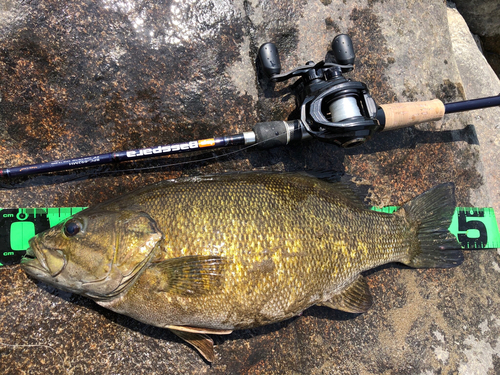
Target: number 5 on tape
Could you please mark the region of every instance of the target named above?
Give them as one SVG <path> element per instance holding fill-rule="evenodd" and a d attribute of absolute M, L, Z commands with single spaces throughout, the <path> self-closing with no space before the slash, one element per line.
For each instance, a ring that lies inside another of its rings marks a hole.
<path fill-rule="evenodd" d="M 497 222 L 492 208 L 477 208 L 457 207 L 449 231 L 454 234 L 465 249 L 489 249 L 500 248 L 500 235 Z"/>
<path fill-rule="evenodd" d="M 0 209 L 0 265 L 18 263 L 29 246 L 28 242 L 31 237 L 57 224 L 66 218 L 84 209 L 84 207 L 73 207 L 69 208 L 34 208 Z M 458 207 L 455 211 L 449 230 L 454 234 L 465 249 L 489 249 L 500 248 L 500 235 L 496 219 L 492 208 L 470 208 Z M 391 213 L 399 208 L 395 206 L 379 208 L 371 208 L 377 211 Z"/>
<path fill-rule="evenodd" d="M 500 248 L 500 234 L 493 208 L 484 208 L 456 207 L 449 229 L 450 232 L 456 236 L 464 249 L 491 249 Z M 400 207 L 396 206 L 388 206 L 382 208 L 372 207 L 373 210 L 388 213 L 393 213 Z"/>

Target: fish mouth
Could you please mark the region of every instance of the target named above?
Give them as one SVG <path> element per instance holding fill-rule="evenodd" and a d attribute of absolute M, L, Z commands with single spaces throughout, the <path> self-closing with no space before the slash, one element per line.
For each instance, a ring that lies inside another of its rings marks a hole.
<path fill-rule="evenodd" d="M 63 271 L 67 264 L 67 260 L 62 250 L 55 248 L 45 246 L 38 236 L 34 236 L 29 242 L 30 247 L 27 250 L 25 255 L 21 261 L 21 267 L 29 274 L 38 278 L 55 278 Z"/>
<path fill-rule="evenodd" d="M 30 246 L 26 251 L 26 255 L 21 259 L 21 266 L 23 270 L 32 276 L 37 277 L 46 276 L 50 273 L 45 259 L 37 241 L 36 242 L 37 236 L 28 241 Z"/>

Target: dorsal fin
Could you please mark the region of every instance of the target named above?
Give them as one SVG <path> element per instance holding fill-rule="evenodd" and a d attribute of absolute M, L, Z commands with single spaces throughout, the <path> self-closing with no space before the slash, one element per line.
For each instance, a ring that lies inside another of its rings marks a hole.
<path fill-rule="evenodd" d="M 336 183 L 332 183 L 332 185 L 336 191 L 341 193 L 344 197 L 348 199 L 351 204 L 356 207 L 364 209 L 368 209 L 368 205 L 364 203 L 363 198 L 362 198 L 349 186 L 348 186 L 342 182 L 334 182 Z"/>
<path fill-rule="evenodd" d="M 302 174 L 311 177 L 330 183 L 334 189 L 342 193 L 351 203 L 360 208 L 369 208 L 367 201 L 370 194 L 371 184 L 361 178 L 340 172 L 324 170 L 320 170 L 318 171 L 311 171 L 299 172 Z"/>

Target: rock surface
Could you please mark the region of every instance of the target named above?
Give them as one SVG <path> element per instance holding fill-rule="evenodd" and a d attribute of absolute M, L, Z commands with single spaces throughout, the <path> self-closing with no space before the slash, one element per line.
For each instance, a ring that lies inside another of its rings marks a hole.
<path fill-rule="evenodd" d="M 356 52 L 356 68 L 350 78 L 366 83 L 378 104 L 439 98 L 446 102 L 465 99 L 475 81 L 464 82 L 448 29 L 446 4 L 439 0 L 413 0 L 400 3 L 375 0 L 343 1 L 318 0 L 282 1 L 169 0 L 79 1 L 36 0 L 28 2 L 0 1 L 0 95 L 1 167 L 177 142 L 249 130 L 256 122 L 294 118 L 295 101 L 286 82 L 271 89 L 260 84 L 255 63 L 257 50 L 264 41 L 277 42 L 284 71 L 310 60 L 322 60 L 335 34 L 350 33 Z M 104 310 L 85 298 L 58 291 L 29 279 L 16 265 L 0 268 L 0 373 L 65 374 L 167 373 L 172 374 L 361 374 L 388 373 L 409 374 L 470 373 L 493 374 L 500 372 L 500 276 L 499 255 L 496 251 L 466 252 L 464 265 L 450 270 L 413 270 L 393 264 L 366 274 L 375 301 L 372 309 L 364 315 L 352 315 L 317 306 L 305 311 L 302 316 L 271 326 L 236 332 L 227 337 L 216 338 L 216 360 L 211 367 L 170 333 Z M 473 126 L 494 128 L 498 123 L 482 114 L 479 122 L 477 113 L 453 114 L 441 121 L 381 134 L 362 147 L 346 150 L 315 141 L 291 147 L 266 150 L 252 148 L 233 153 L 226 151 L 197 156 L 211 159 L 199 162 L 190 157 L 131 163 L 123 166 L 92 169 L 90 178 L 87 171 L 2 182 L 1 207 L 40 207 L 87 206 L 154 181 L 178 176 L 259 169 L 276 170 L 331 169 L 362 177 L 374 186 L 370 202 L 377 205 L 399 204 L 441 182 L 455 181 L 459 206 L 488 206 L 488 189 L 481 157 L 490 144 L 477 142 Z M 152 170 L 128 171 L 135 167 L 158 167 Z"/>
<path fill-rule="evenodd" d="M 478 48 L 472 36 L 464 19 L 454 7 L 448 7 L 448 19 L 451 39 L 457 65 L 461 78 L 466 98 L 472 99 L 497 95 L 500 93 L 500 81 Z M 483 176 L 485 186 L 489 192 L 491 205 L 496 209 L 497 221 L 500 221 L 500 169 L 498 168 L 497 157 L 500 153 L 500 124 L 498 120 L 500 116 L 500 107 L 471 111 L 472 116 L 471 120 L 476 126 L 479 143 L 483 146 L 480 155 L 484 169 Z"/>
<path fill-rule="evenodd" d="M 495 0 L 455 0 L 453 1 L 473 32 L 482 36 L 500 36 L 500 4 Z"/>
<path fill-rule="evenodd" d="M 483 51 L 489 62 L 500 78 L 500 3 L 496 0 L 455 0 L 454 2 L 466 21 L 473 33 L 480 36 L 483 47 Z"/>

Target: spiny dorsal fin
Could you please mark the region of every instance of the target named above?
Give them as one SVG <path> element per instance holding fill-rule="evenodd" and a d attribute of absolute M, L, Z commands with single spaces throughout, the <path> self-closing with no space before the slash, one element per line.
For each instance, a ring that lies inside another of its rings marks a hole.
<path fill-rule="evenodd" d="M 224 281 L 224 271 L 227 263 L 226 258 L 215 256 L 186 256 L 177 258 L 169 259 L 155 265 L 153 267 L 160 269 L 162 273 L 166 276 L 162 285 L 158 285 L 158 290 L 185 295 L 198 295 L 207 293 L 222 288 Z"/>
<path fill-rule="evenodd" d="M 343 311 L 353 313 L 364 313 L 372 306 L 372 298 L 365 279 L 362 275 L 359 275 L 357 279 L 352 283 L 342 292 L 332 297 L 329 301 L 325 301 L 317 304 L 324 306 Z"/>
<path fill-rule="evenodd" d="M 348 186 L 342 182 L 335 182 L 331 184 L 333 185 L 332 186 L 336 191 L 341 193 L 344 197 L 348 199 L 352 205 L 358 208 L 365 209 L 369 207 L 364 203 L 363 198 L 362 198 L 350 187 L 352 186 Z"/>
<path fill-rule="evenodd" d="M 353 205 L 364 209 L 368 208 L 367 202 L 370 192 L 372 186 L 364 179 L 341 172 L 337 172 L 328 170 L 321 170 L 319 171 L 313 171 L 301 172 L 301 174 L 319 179 L 326 182 L 330 183 L 335 190 L 342 193 Z"/>
<path fill-rule="evenodd" d="M 213 345 L 213 340 L 208 336 L 204 334 L 188 332 L 175 329 L 169 328 L 173 333 L 183 340 L 190 344 L 210 363 L 214 361 L 215 357 Z"/>

